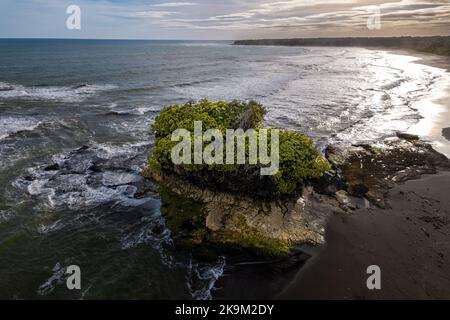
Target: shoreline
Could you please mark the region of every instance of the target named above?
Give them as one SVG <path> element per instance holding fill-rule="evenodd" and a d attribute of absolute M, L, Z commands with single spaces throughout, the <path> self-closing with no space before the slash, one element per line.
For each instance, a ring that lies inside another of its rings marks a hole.
<path fill-rule="evenodd" d="M 450 280 L 447 267 L 450 263 L 450 244 L 448 240 L 450 235 L 450 200 L 447 196 L 450 192 L 450 172 L 442 172 L 437 174 L 424 176 L 417 180 L 411 180 L 392 189 L 389 193 L 392 207 L 388 209 L 360 209 L 348 216 L 333 215 L 329 218 L 326 229 L 326 243 L 299 271 L 294 279 L 274 298 L 282 299 L 450 299 Z M 378 265 L 381 269 L 381 290 L 368 290 L 366 286 L 368 275 L 365 269 L 371 265 Z"/>
<path fill-rule="evenodd" d="M 446 82 L 445 86 L 431 88 L 436 91 L 432 95 L 417 102 L 421 105 L 414 107 L 422 118 L 415 124 L 409 127 L 406 132 L 417 135 L 424 141 L 430 143 L 438 151 L 450 158 L 450 56 L 427 52 L 412 48 L 393 46 L 374 45 L 366 46 L 364 44 L 356 45 L 306 45 L 308 44 L 297 45 L 279 44 L 277 39 L 274 39 L 275 43 L 271 44 L 265 43 L 270 40 L 243 40 L 235 41 L 232 45 L 241 46 L 272 46 L 303 47 L 307 48 L 320 47 L 340 47 L 349 49 L 354 48 L 358 48 L 373 51 L 383 51 L 390 54 L 412 57 L 416 60 L 410 62 L 410 63 L 423 65 L 428 67 L 440 69 L 445 72 Z M 288 40 L 303 40 L 301 39 L 283 39 L 279 41 Z M 345 40 L 344 43 L 350 39 L 334 39 L 337 40 Z"/>
<path fill-rule="evenodd" d="M 325 245 L 321 246 L 299 271 L 292 281 L 273 298 L 277 299 L 446 299 L 450 298 L 450 278 L 445 266 L 450 265 L 450 243 L 447 239 L 450 235 L 450 211 L 446 208 L 450 208 L 450 172 L 441 172 L 434 175 L 425 175 L 418 179 L 396 185 L 388 194 L 392 208 L 384 209 L 359 209 L 349 216 L 330 216 L 326 225 Z M 422 103 L 424 107 L 418 110 L 423 117 L 419 122 L 408 129 L 409 133 L 417 134 L 424 140 L 432 144 L 435 149 L 449 157 L 450 153 L 450 80 L 445 87 L 435 96 L 427 97 Z M 450 71 L 450 58 L 436 55 L 418 52 L 414 50 L 378 48 L 389 53 L 410 56 L 418 59 L 414 63 Z M 368 290 L 366 286 L 368 275 L 365 269 L 371 265 L 380 265 L 382 290 Z M 430 106 L 437 108 L 430 113 Z"/>
<path fill-rule="evenodd" d="M 417 110 L 422 117 L 419 122 L 411 126 L 406 132 L 417 135 L 423 140 L 432 144 L 434 149 L 450 158 L 450 57 L 428 53 L 424 53 L 416 50 L 408 49 L 400 49 L 378 48 L 375 50 L 380 50 L 394 54 L 409 56 L 418 59 L 412 62 L 412 63 L 440 69 L 446 72 L 443 79 L 446 83 L 437 88 L 433 88 L 436 92 L 430 92 L 431 96 L 419 101 Z"/>

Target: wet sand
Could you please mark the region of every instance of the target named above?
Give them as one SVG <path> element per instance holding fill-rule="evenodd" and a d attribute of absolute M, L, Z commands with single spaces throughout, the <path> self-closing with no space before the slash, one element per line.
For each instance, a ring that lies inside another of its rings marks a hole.
<path fill-rule="evenodd" d="M 281 299 L 450 299 L 450 173 L 446 172 L 410 181 L 398 186 L 390 191 L 391 208 L 386 210 L 378 209 L 367 209 L 359 210 L 347 216 L 333 216 L 329 219 L 326 231 L 326 244 L 313 259 L 312 257 L 299 272 L 296 277 L 276 298 Z M 369 265 L 378 265 L 381 269 L 381 290 L 368 290 L 366 283 L 367 277 L 366 270 Z"/>

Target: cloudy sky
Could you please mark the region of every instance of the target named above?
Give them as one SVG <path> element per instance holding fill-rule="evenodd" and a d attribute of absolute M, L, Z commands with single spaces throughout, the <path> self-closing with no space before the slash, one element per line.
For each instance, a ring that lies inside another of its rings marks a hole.
<path fill-rule="evenodd" d="M 0 0 L 0 37 L 83 38 L 165 39 L 236 39 L 278 37 L 321 37 L 344 36 L 442 35 L 450 35 L 450 0 L 281 0 L 277 1 L 253 0 L 104 0 Z M 78 5 L 81 10 L 81 30 L 69 30 L 66 26 L 67 15 L 66 10 L 69 5 Z M 381 30 L 372 30 L 367 27 L 367 22 L 370 15 L 377 11 L 381 13 Z"/>

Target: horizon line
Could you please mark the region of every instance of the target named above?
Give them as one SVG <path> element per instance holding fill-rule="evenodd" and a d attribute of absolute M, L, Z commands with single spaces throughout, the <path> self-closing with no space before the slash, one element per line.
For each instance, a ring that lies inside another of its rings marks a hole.
<path fill-rule="evenodd" d="M 425 36 L 413 35 L 389 36 L 356 36 L 324 37 L 290 37 L 268 38 L 256 38 L 234 39 L 164 39 L 132 38 L 80 38 L 38 37 L 0 37 L 0 40 L 87 40 L 110 41 L 234 41 L 257 40 L 271 40 L 294 39 L 323 39 L 358 38 L 403 38 L 407 37 L 414 38 L 446 37 L 450 37 L 450 33 L 449 35 L 429 35 Z"/>
<path fill-rule="evenodd" d="M 94 40 L 117 41 L 237 41 L 230 39 L 193 39 L 154 39 L 138 38 L 132 39 L 134 38 L 66 38 L 60 37 L 62 38 L 56 37 L 0 37 L 0 40 Z"/>

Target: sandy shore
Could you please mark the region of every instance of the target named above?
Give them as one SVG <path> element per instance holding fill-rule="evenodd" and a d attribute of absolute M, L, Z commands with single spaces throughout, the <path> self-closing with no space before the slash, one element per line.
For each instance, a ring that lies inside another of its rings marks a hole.
<path fill-rule="evenodd" d="M 326 232 L 327 245 L 300 270 L 295 279 L 277 298 L 286 299 L 450 299 L 450 196 L 450 172 L 425 177 L 419 180 L 410 181 L 391 190 L 390 195 L 392 206 L 389 210 L 371 209 L 359 210 L 346 217 L 334 216 L 330 218 Z M 381 290 L 368 290 L 366 286 L 367 275 L 366 268 L 371 265 L 378 265 L 381 269 Z"/>
<path fill-rule="evenodd" d="M 326 230 L 326 243 L 300 270 L 296 276 L 275 298 L 280 299 L 450 299 L 450 172 L 442 172 L 398 185 L 389 192 L 391 208 L 385 210 L 376 208 L 358 210 L 347 216 L 333 216 L 328 219 Z M 418 134 L 425 140 L 431 142 L 438 151 L 450 157 L 450 86 L 424 110 L 419 110 L 425 118 L 409 131 Z M 423 54 L 412 51 L 399 50 L 390 52 L 421 58 L 415 62 L 450 71 L 450 57 L 445 57 Z M 381 269 L 381 290 L 369 290 L 365 284 L 369 275 L 365 272 L 370 265 L 378 265 Z"/>

